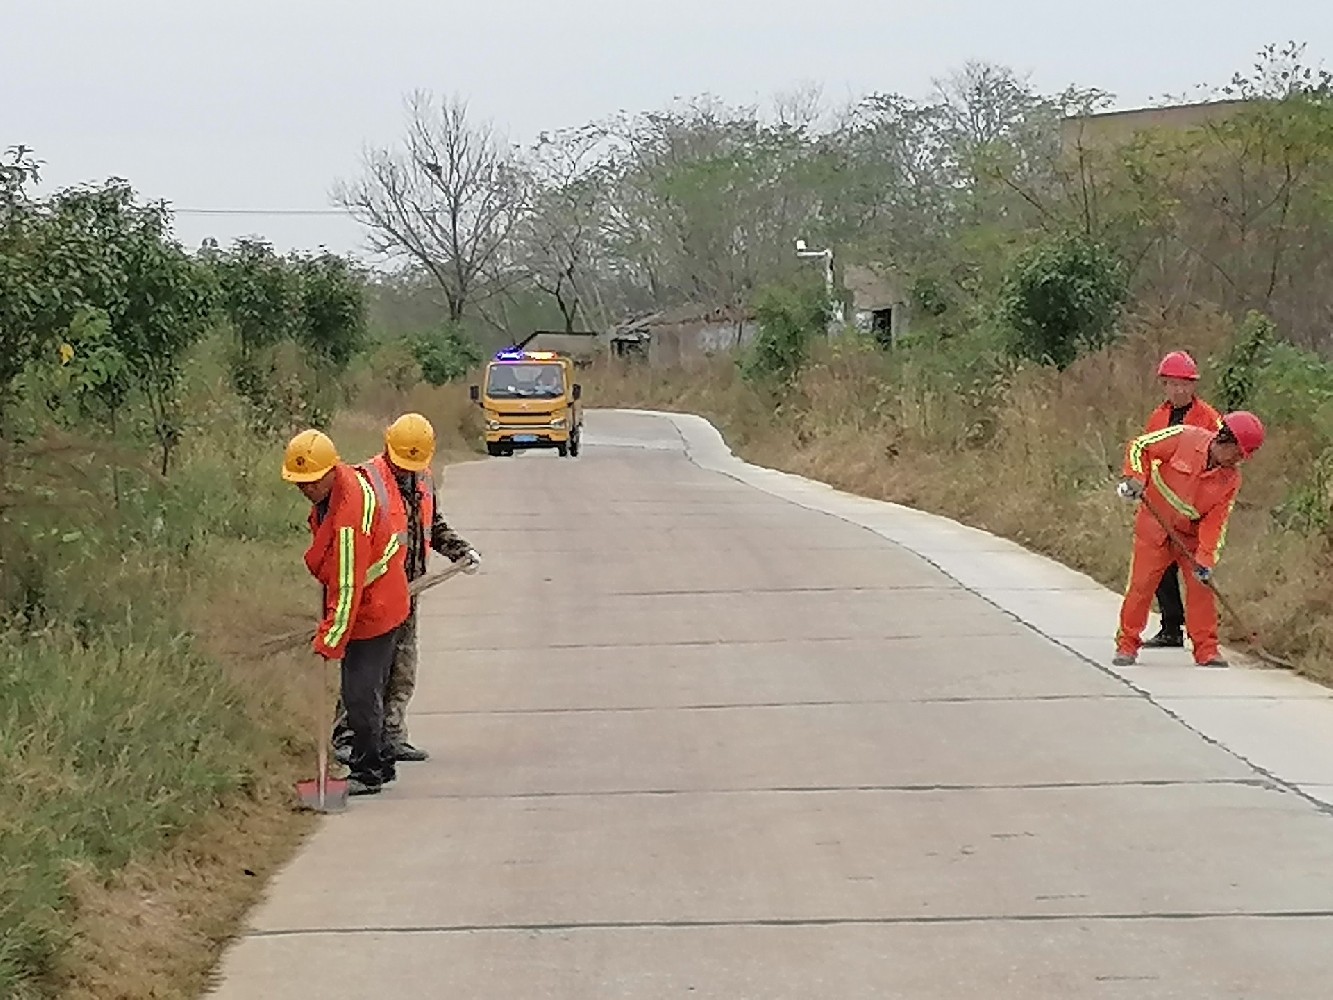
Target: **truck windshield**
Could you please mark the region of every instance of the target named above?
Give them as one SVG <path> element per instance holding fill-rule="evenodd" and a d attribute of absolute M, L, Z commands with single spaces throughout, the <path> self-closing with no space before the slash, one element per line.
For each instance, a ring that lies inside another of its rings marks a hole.
<path fill-rule="evenodd" d="M 494 398 L 556 398 L 565 394 L 565 383 L 563 366 L 559 364 L 517 363 L 498 363 L 491 366 L 487 380 L 486 394 Z"/>

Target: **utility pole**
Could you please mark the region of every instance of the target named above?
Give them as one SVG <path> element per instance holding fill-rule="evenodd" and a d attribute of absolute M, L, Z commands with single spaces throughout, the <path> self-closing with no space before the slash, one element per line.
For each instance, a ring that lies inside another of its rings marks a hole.
<path fill-rule="evenodd" d="M 842 328 L 845 322 L 842 298 L 835 293 L 834 253 L 831 247 L 823 250 L 810 250 L 805 240 L 798 238 L 795 242 L 796 254 L 799 259 L 817 259 L 822 258 L 825 262 L 825 277 L 826 291 L 832 312 L 827 333 L 831 335 Z"/>

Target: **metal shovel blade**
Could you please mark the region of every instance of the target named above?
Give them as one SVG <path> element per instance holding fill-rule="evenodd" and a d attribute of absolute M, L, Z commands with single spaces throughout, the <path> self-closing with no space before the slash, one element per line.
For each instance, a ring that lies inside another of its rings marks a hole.
<path fill-rule="evenodd" d="M 305 809 L 326 813 L 341 812 L 347 808 L 348 794 L 348 783 L 346 779 L 336 779 L 325 776 L 321 778 L 298 781 L 296 787 L 301 807 Z"/>

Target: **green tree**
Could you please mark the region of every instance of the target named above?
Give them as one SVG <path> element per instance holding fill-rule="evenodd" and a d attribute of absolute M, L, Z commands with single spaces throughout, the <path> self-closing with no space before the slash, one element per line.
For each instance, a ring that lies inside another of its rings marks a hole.
<path fill-rule="evenodd" d="M 351 360 L 366 344 L 366 305 L 365 282 L 346 259 L 330 253 L 315 255 L 295 255 L 292 259 L 299 288 L 299 302 L 296 323 L 296 338 L 309 354 L 337 374 L 343 372 Z"/>
<path fill-rule="evenodd" d="M 281 418 L 273 410 L 273 384 L 277 370 L 272 351 L 279 343 L 292 339 L 300 324 L 300 280 L 285 260 L 274 252 L 270 244 L 261 240 L 240 240 L 228 250 L 218 253 L 211 262 L 218 285 L 218 301 L 231 326 L 234 336 L 229 358 L 233 388 L 249 403 L 256 429 L 262 432 L 274 432 Z"/>
<path fill-rule="evenodd" d="M 38 167 L 26 147 L 15 147 L 0 162 L 0 411 L 14 381 L 32 359 L 45 352 L 47 360 L 54 358 L 58 344 L 55 338 L 68 328 L 89 301 L 106 302 L 114 296 L 117 277 L 113 256 L 88 217 L 60 198 L 36 202 L 28 196 L 27 186 L 38 179 Z"/>
<path fill-rule="evenodd" d="M 754 381 L 789 383 L 799 374 L 808 356 L 810 347 L 815 338 L 826 334 L 828 321 L 831 314 L 830 305 L 822 290 L 800 289 L 783 286 L 766 289 L 757 297 L 754 309 L 759 330 L 757 337 L 751 345 L 742 370 L 746 377 Z"/>
<path fill-rule="evenodd" d="M 34 214 L 25 249 L 36 267 L 28 276 L 37 306 L 28 315 L 29 334 L 47 337 L 58 331 L 71 354 L 67 385 L 83 413 L 104 419 L 113 437 L 120 431 L 123 410 L 137 392 L 148 407 L 152 432 L 160 447 L 161 467 L 165 474 L 182 428 L 175 395 L 185 352 L 204 331 L 212 314 L 209 277 L 170 237 L 168 212 L 163 204 L 140 204 L 128 183 L 114 180 L 95 186 L 76 186 L 58 192 Z"/>
<path fill-rule="evenodd" d="M 1270 318 L 1256 311 L 1251 311 L 1242 323 L 1235 339 L 1222 364 L 1220 387 L 1223 407 L 1228 412 L 1245 408 L 1252 400 L 1258 388 L 1262 372 L 1273 350 L 1276 329 Z"/>
<path fill-rule="evenodd" d="M 1113 337 L 1116 322 L 1128 292 L 1122 261 L 1104 247 L 1081 236 L 1064 236 L 1045 239 L 1019 255 L 1008 275 L 1001 294 L 999 313 L 1010 339 L 1010 349 L 1015 356 L 1061 368 L 1067 367 L 1083 352 L 1104 346 Z"/>
<path fill-rule="evenodd" d="M 432 385 L 438 386 L 464 378 L 481 363 L 482 354 L 478 345 L 455 324 L 446 324 L 439 328 L 420 332 L 410 338 L 409 342 L 424 379 Z"/>

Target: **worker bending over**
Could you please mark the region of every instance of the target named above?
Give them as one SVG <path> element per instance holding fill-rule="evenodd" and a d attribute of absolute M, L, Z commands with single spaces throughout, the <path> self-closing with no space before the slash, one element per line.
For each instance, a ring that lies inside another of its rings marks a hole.
<path fill-rule="evenodd" d="M 1211 433 L 1217 431 L 1222 423 L 1220 413 L 1197 395 L 1198 369 L 1194 359 L 1185 351 L 1175 351 L 1163 356 L 1157 371 L 1166 399 L 1150 415 L 1142 433 L 1149 434 L 1171 427 L 1183 425 L 1203 428 Z M 1159 633 L 1143 644 L 1150 648 L 1183 648 L 1185 616 L 1177 565 L 1173 561 L 1166 567 L 1155 593 L 1161 616 L 1161 627 Z"/>
<path fill-rule="evenodd" d="M 313 640 L 314 652 L 328 661 L 341 661 L 341 697 L 350 734 L 348 791 L 354 795 L 377 794 L 394 777 L 393 758 L 385 753 L 383 691 L 393 657 L 396 634 L 411 610 L 402 547 L 369 484 L 350 466 L 341 462 L 331 439 L 315 429 L 297 434 L 286 447 L 282 478 L 296 484 L 312 505 L 308 521 L 313 539 L 304 557 L 309 572 L 323 585 L 323 615 Z"/>
<path fill-rule="evenodd" d="M 1165 568 L 1174 563 L 1186 569 L 1185 625 L 1192 642 L 1194 661 L 1201 666 L 1227 666 L 1220 654 L 1215 596 L 1209 585 L 1226 534 L 1227 522 L 1242 480 L 1237 465 L 1257 451 L 1264 441 L 1264 428 L 1257 417 L 1243 410 L 1226 415 L 1217 431 L 1178 425 L 1140 436 L 1130 443 L 1118 493 L 1123 499 L 1140 504 L 1134 527 L 1134 544 L 1129 583 L 1121 611 L 1114 663 L 1122 667 L 1136 662 L 1153 595 Z"/>
<path fill-rule="evenodd" d="M 428 548 L 455 562 L 465 561 L 464 572 L 475 573 L 480 565 L 480 555 L 448 525 L 442 515 L 430 469 L 436 447 L 433 426 L 421 414 L 411 413 L 399 417 L 386 430 L 384 452 L 356 467 L 370 485 L 388 517 L 391 529 L 405 551 L 405 569 L 409 582 L 426 574 Z M 396 637 L 394 653 L 385 688 L 385 752 L 393 761 L 423 761 L 430 755 L 409 742 L 406 721 L 407 707 L 415 691 L 418 657 L 416 597 L 412 597 L 409 615 Z M 348 760 L 346 727 L 336 724 L 334 738 L 339 760 Z"/>

